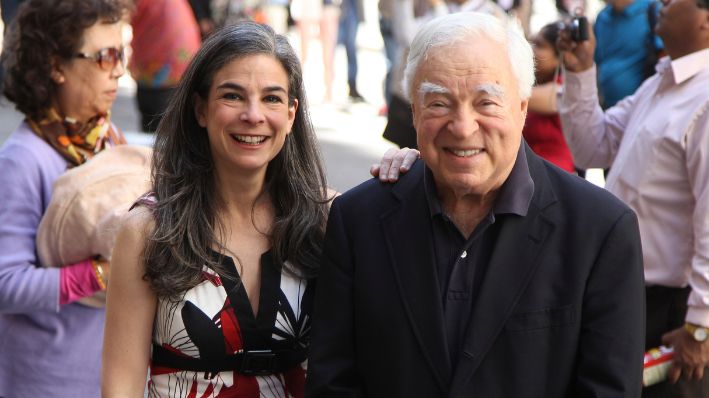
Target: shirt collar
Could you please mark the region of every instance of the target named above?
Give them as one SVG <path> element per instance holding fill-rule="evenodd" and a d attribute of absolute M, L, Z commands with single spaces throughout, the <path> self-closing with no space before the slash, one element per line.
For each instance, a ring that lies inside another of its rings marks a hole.
<path fill-rule="evenodd" d="M 659 60 L 656 66 L 656 71 L 659 73 L 664 73 L 668 71 L 671 71 L 673 75 L 675 84 L 680 84 L 689 79 L 701 71 L 709 68 L 709 48 L 706 48 L 673 60 L 666 56 Z"/>
<path fill-rule="evenodd" d="M 526 216 L 534 193 L 534 182 L 531 177 L 525 151 L 525 145 L 523 141 L 518 151 L 515 163 L 508 177 L 499 190 L 493 209 L 493 214 L 515 214 L 521 216 Z M 443 213 L 441 204 L 438 196 L 434 178 L 431 170 L 425 165 L 424 182 L 424 187 L 425 193 L 429 207 L 431 217 Z"/>

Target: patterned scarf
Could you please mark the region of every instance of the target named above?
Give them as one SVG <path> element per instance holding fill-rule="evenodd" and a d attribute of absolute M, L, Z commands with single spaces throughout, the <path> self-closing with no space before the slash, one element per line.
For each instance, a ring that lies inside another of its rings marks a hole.
<path fill-rule="evenodd" d="M 85 124 L 70 118 L 62 119 L 54 109 L 50 109 L 46 118 L 38 121 L 26 119 L 33 132 L 50 144 L 56 150 L 73 166 L 81 165 L 91 158 L 97 153 L 112 146 L 126 144 L 125 138 L 110 122 L 110 111 L 105 115 L 98 115 Z"/>

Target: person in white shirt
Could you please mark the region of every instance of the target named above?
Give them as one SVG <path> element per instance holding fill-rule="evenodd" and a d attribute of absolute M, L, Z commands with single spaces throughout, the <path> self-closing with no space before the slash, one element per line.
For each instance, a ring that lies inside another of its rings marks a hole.
<path fill-rule="evenodd" d="M 644 389 L 643 396 L 709 397 L 709 378 L 705 369 L 709 364 L 709 227 L 709 0 L 663 0 L 663 5 L 655 32 L 664 40 L 668 56 L 658 62 L 656 74 L 644 82 L 636 92 L 605 112 L 599 107 L 596 86 L 596 69 L 593 63 L 594 40 L 578 43 L 572 42 L 566 34 L 557 44 L 565 52 L 564 61 L 567 72 L 559 110 L 567 142 L 579 167 L 612 168 L 605 187 L 628 204 L 638 215 L 642 241 L 646 283 L 647 317 L 646 349 L 662 344 L 674 347 L 675 359 L 666 382 Z"/>

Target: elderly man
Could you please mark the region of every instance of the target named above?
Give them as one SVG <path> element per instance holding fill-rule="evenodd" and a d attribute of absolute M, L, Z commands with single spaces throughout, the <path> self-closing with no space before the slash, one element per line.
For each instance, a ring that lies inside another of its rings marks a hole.
<path fill-rule="evenodd" d="M 516 26 L 506 26 L 493 17 L 476 13 L 458 13 L 432 20 L 419 31 L 411 46 L 404 82 L 410 96 L 422 159 L 394 186 L 371 180 L 335 199 L 331 210 L 315 306 L 306 393 L 309 397 L 636 397 L 640 394 L 644 322 L 642 265 L 637 219 L 632 211 L 608 193 L 538 158 L 523 142 L 521 134 L 533 79 L 533 51 Z"/>
<path fill-rule="evenodd" d="M 704 369 L 709 363 L 709 215 L 709 0 L 664 0 L 655 31 L 662 38 L 668 56 L 658 62 L 656 74 L 647 80 L 635 93 L 604 113 L 597 104 L 595 69 L 593 62 L 593 41 L 575 44 L 567 40 L 558 44 L 566 50 L 565 62 L 568 72 L 565 81 L 565 93 L 560 103 L 560 112 L 566 139 L 579 167 L 612 167 L 605 187 L 630 206 L 638 214 L 645 267 L 647 310 L 647 329 L 646 344 L 648 348 L 662 344 L 671 345 L 675 351 L 674 367 L 670 374 L 670 382 L 675 382 L 683 372 L 685 378 L 696 380 L 673 385 L 666 383 L 645 390 L 645 397 L 709 397 L 709 379 Z"/>

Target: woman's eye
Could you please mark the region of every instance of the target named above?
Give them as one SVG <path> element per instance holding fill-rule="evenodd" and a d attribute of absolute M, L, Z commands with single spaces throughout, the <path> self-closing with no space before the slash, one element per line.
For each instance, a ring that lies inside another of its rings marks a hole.
<path fill-rule="evenodd" d="M 222 98 L 229 100 L 237 100 L 241 99 L 241 96 L 239 94 L 231 92 L 228 92 L 223 94 Z"/>
<path fill-rule="evenodd" d="M 284 101 L 279 97 L 280 96 L 275 95 L 269 95 L 265 97 L 264 100 L 269 103 L 280 103 Z"/>

